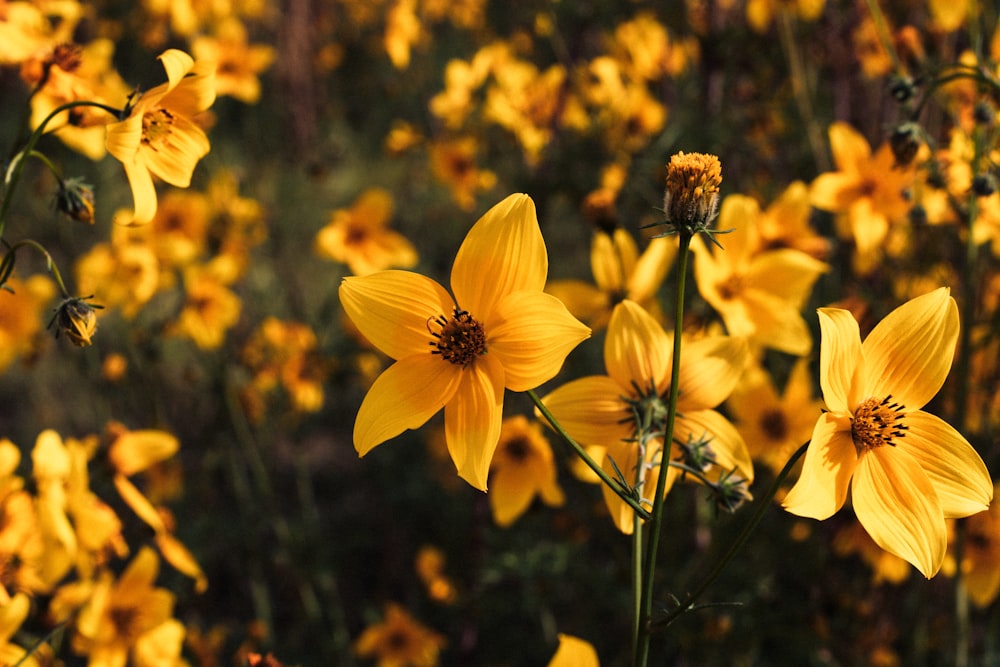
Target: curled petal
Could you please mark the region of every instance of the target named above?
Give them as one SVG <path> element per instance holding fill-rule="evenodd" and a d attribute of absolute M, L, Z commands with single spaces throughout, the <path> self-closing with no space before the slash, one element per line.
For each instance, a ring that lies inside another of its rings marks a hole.
<path fill-rule="evenodd" d="M 543 291 L 547 275 L 548 261 L 543 238 L 538 225 L 534 203 L 526 194 L 517 194 L 509 196 L 489 210 L 469 231 L 457 254 L 451 276 L 452 288 L 459 306 L 485 319 L 504 296 L 521 291 Z"/>
<path fill-rule="evenodd" d="M 499 360 L 487 354 L 478 359 L 461 373 L 462 381 L 452 400 L 445 407 L 445 434 L 448 448 L 460 476 L 478 489 L 485 491 L 490 463 L 499 440 L 502 418 L 502 408 L 504 389 L 504 372 Z"/>
<path fill-rule="evenodd" d="M 943 384 L 951 367 L 959 332 L 959 317 L 957 307 L 947 288 L 940 288 L 927 294 L 914 298 L 889 313 L 870 333 L 863 344 L 867 394 L 874 397 L 892 396 L 894 400 L 910 410 L 920 409 L 935 395 Z"/>
<path fill-rule="evenodd" d="M 921 411 L 907 413 L 904 420 L 908 428 L 905 436 L 899 439 L 897 447 L 917 460 L 933 486 L 946 518 L 956 518 L 965 517 L 986 510 L 993 496 L 993 485 L 988 471 L 981 457 L 962 435 L 947 423 L 934 415 Z"/>
<path fill-rule="evenodd" d="M 859 459 L 852 487 L 853 505 L 859 521 L 879 546 L 909 562 L 928 578 L 933 577 L 941 567 L 946 553 L 947 531 L 940 504 L 930 479 L 923 472 L 917 460 L 897 448 L 880 447 L 869 451 Z"/>
<path fill-rule="evenodd" d="M 636 303 L 625 299 L 615 307 L 609 323 L 604 349 L 604 360 L 609 375 L 623 387 L 638 385 L 639 391 L 646 391 L 655 385 L 658 391 L 662 391 L 664 385 L 669 383 L 671 363 L 671 339 L 664 331 L 658 322 Z"/>
<path fill-rule="evenodd" d="M 820 383 L 824 399 L 829 410 L 835 413 L 848 413 L 865 397 L 851 396 L 855 375 L 863 365 L 862 346 L 857 322 L 849 311 L 835 308 L 820 308 L 818 312 L 821 334 L 820 365 Z"/>
<path fill-rule="evenodd" d="M 190 55 L 177 49 L 169 49 L 158 56 L 167 74 L 168 80 L 171 88 L 177 85 L 192 68 L 194 65 L 194 60 Z"/>
<path fill-rule="evenodd" d="M 486 323 L 488 354 L 495 355 L 503 365 L 507 386 L 513 391 L 524 391 L 535 388 L 556 375 L 570 351 L 590 336 L 590 329 L 576 320 L 556 297 L 542 292 L 520 292 L 503 298 Z"/>
<path fill-rule="evenodd" d="M 823 520 L 831 516 L 842 507 L 845 501 L 851 478 L 857 465 L 858 457 L 848 425 L 845 429 L 845 419 L 825 412 L 817 421 L 810 444 L 806 452 L 800 477 L 784 498 L 783 505 L 786 510 L 795 515 Z"/>
<path fill-rule="evenodd" d="M 396 360 L 415 354 L 428 353 L 433 339 L 428 327 L 429 319 L 439 316 L 450 317 L 454 308 L 453 300 L 446 290 L 432 279 L 412 272 L 389 270 L 366 276 L 345 277 L 339 289 L 340 301 L 346 313 L 364 336 L 379 350 Z"/>
<path fill-rule="evenodd" d="M 421 426 L 446 405 L 458 389 L 462 374 L 460 367 L 429 354 L 418 354 L 398 361 L 385 370 L 375 381 L 362 402 L 357 415 L 354 430 L 354 442 L 359 455 L 363 456 L 376 446 L 400 434 L 407 429 L 415 429 Z"/>

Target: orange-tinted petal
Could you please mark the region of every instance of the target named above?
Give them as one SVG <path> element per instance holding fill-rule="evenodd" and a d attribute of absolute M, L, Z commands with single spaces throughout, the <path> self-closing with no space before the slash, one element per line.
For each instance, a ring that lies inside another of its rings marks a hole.
<path fill-rule="evenodd" d="M 431 279 L 416 273 L 397 270 L 389 270 L 366 276 L 344 278 L 339 290 L 340 299 L 345 311 L 360 331 L 376 348 L 396 360 L 415 354 L 429 353 L 432 336 L 428 328 L 429 319 L 439 316 L 451 317 L 455 303 L 443 287 Z"/>
<path fill-rule="evenodd" d="M 478 318 L 486 318 L 503 296 L 520 291 L 543 291 L 546 279 L 548 263 L 544 242 L 538 225 L 534 203 L 526 194 L 517 194 L 509 196 L 489 210 L 470 230 L 459 250 L 452 270 L 451 283 L 458 305 Z"/>
<path fill-rule="evenodd" d="M 589 376 L 566 383 L 545 396 L 542 401 L 568 433 L 583 445 L 608 445 L 629 436 L 631 429 L 623 420 L 631 416 L 626 404 L 621 397 L 627 393 L 616 381 L 607 376 Z"/>
<path fill-rule="evenodd" d="M 962 435 L 947 423 L 934 415 L 921 411 L 907 413 L 903 421 L 908 429 L 904 437 L 896 440 L 897 448 L 915 458 L 930 480 L 933 486 L 946 518 L 961 518 L 986 510 L 993 496 L 993 485 L 988 471 L 981 457 Z"/>
<path fill-rule="evenodd" d="M 747 340 L 725 336 L 712 336 L 685 343 L 682 348 L 681 363 L 679 375 L 679 385 L 678 410 L 682 412 L 716 407 L 731 394 L 742 375 L 748 354 Z M 666 383 L 657 389 L 664 391 L 669 381 L 668 377 Z"/>
<path fill-rule="evenodd" d="M 595 649 L 587 641 L 563 634 L 559 634 L 559 647 L 547 667 L 599 667 L 599 661 Z"/>
<path fill-rule="evenodd" d="M 829 137 L 835 165 L 839 171 L 849 173 L 859 173 L 871 157 L 871 147 L 865 138 L 849 124 L 844 122 L 834 122 L 829 129 Z"/>
<path fill-rule="evenodd" d="M 488 496 L 494 520 L 497 524 L 503 527 L 509 526 L 529 508 L 535 495 L 537 488 L 536 480 L 521 467 L 505 467 L 497 470 L 493 474 L 490 484 L 490 489 Z"/>
<path fill-rule="evenodd" d="M 662 391 L 662 384 L 669 383 L 672 351 L 671 339 L 664 331 L 658 322 L 639 305 L 629 300 L 624 300 L 615 307 L 609 322 L 604 348 L 604 359 L 608 375 L 623 387 L 638 385 L 640 391 L 645 392 L 656 386 L 658 391 Z"/>
<path fill-rule="evenodd" d="M 357 415 L 354 430 L 354 442 L 359 455 L 363 456 L 376 446 L 408 429 L 417 429 L 444 407 L 457 391 L 462 375 L 461 368 L 428 353 L 409 356 L 395 363 L 385 370 L 375 381 L 362 402 Z"/>
<path fill-rule="evenodd" d="M 504 390 L 504 372 L 499 360 L 487 353 L 461 372 L 462 383 L 445 407 L 445 433 L 448 449 L 461 477 L 480 490 L 486 491 L 489 466 L 499 440 L 502 418 L 502 409 Z"/>
<path fill-rule="evenodd" d="M 820 363 L 820 383 L 824 399 L 828 409 L 835 413 L 847 414 L 865 397 L 852 395 L 855 375 L 863 369 L 863 356 L 858 325 L 852 314 L 847 310 L 831 308 L 820 308 L 818 312 L 821 334 Z"/>
<path fill-rule="evenodd" d="M 859 177 L 853 173 L 847 174 L 836 172 L 827 172 L 818 176 L 811 184 L 809 194 L 811 203 L 818 209 L 833 212 L 842 212 L 847 210 L 853 202 L 857 199 L 860 185 Z"/>
<path fill-rule="evenodd" d="M 590 329 L 575 319 L 557 298 L 543 292 L 521 292 L 509 295 L 501 299 L 485 324 L 488 354 L 497 356 L 504 369 L 507 387 L 513 391 L 524 391 L 535 388 L 556 375 L 570 351 L 590 336 Z"/>
<path fill-rule="evenodd" d="M 806 452 L 800 477 L 782 501 L 784 508 L 792 514 L 823 520 L 830 517 L 843 506 L 858 459 L 854 443 L 845 417 L 838 417 L 830 413 L 824 413 L 819 418 L 814 429 L 811 442 Z"/>
<path fill-rule="evenodd" d="M 177 49 L 170 49 L 160 54 L 158 58 L 165 69 L 170 87 L 176 86 L 192 68 L 194 64 L 193 58 L 188 54 Z"/>
<path fill-rule="evenodd" d="M 911 563 L 928 579 L 936 574 L 944 560 L 947 544 L 947 531 L 940 504 L 932 484 L 915 459 L 897 448 L 880 447 L 868 451 L 860 458 L 854 474 L 852 489 L 853 507 L 860 523 L 879 546 Z"/>
<path fill-rule="evenodd" d="M 870 333 L 863 344 L 867 395 L 875 397 L 892 396 L 894 401 L 911 410 L 922 408 L 941 388 L 950 370 L 959 332 L 959 317 L 957 307 L 947 288 L 939 289 L 908 301 L 887 315 Z"/>

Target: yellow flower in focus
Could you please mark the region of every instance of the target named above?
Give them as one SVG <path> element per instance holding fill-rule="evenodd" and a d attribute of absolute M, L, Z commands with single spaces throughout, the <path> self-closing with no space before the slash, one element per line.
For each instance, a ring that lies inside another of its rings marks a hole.
<path fill-rule="evenodd" d="M 547 667 L 599 667 L 599 660 L 597 654 L 592 645 L 584 640 L 568 635 L 559 633 L 559 647 Z"/>
<path fill-rule="evenodd" d="M 659 405 L 662 416 L 666 416 L 666 399 L 670 391 L 673 340 L 657 321 L 635 303 L 626 300 L 616 306 L 609 323 L 605 341 L 604 357 L 608 375 L 583 377 L 566 383 L 543 398 L 543 402 L 569 434 L 582 445 L 606 447 L 605 469 L 614 471 L 608 459 L 612 459 L 629 482 L 642 481 L 641 493 L 648 500 L 654 497 L 661 443 L 654 442 L 647 448 L 643 479 L 634 480 L 638 455 L 634 414 L 637 404 Z M 706 435 L 711 438 L 702 455 L 713 458 L 719 470 L 732 471 L 748 483 L 753 480 L 753 467 L 749 453 L 741 435 L 725 417 L 714 410 L 734 389 L 743 370 L 747 354 L 747 342 L 738 338 L 711 336 L 686 343 L 682 349 L 674 443 L 685 443 L 700 440 Z M 615 524 L 625 533 L 632 533 L 634 511 L 610 490 L 605 496 Z M 663 494 L 667 493 L 680 474 L 677 468 L 671 466 Z M 673 444 L 671 460 L 681 459 L 683 445 Z M 661 430 L 665 426 L 653 424 L 652 430 Z"/>
<path fill-rule="evenodd" d="M 502 423 L 499 442 L 491 463 L 491 485 L 489 499 L 494 521 L 503 528 L 511 525 L 528 509 L 537 494 L 548 506 L 561 506 L 565 501 L 564 495 L 556 479 L 556 465 L 548 442 L 542 433 L 541 423 L 530 422 L 522 414 L 505 419 Z"/>
<path fill-rule="evenodd" d="M 858 324 L 849 311 L 832 308 L 818 309 L 821 330 L 820 381 L 827 410 L 817 421 L 799 479 L 786 496 L 783 505 L 792 514 L 824 520 L 843 507 L 850 487 L 856 517 L 879 546 L 911 563 L 929 579 L 938 572 L 946 555 L 947 537 L 945 519 L 963 517 L 985 510 L 994 494 L 988 470 L 972 446 L 946 422 L 920 409 L 937 393 L 948 375 L 958 338 L 959 322 L 957 306 L 944 287 L 909 301 L 888 314 L 861 343 Z"/>
<path fill-rule="evenodd" d="M 446 642 L 444 638 L 421 624 L 400 606 L 394 602 L 387 605 L 383 621 L 366 628 L 355 642 L 353 647 L 355 654 L 362 658 L 374 658 L 376 667 L 434 667 L 438 664 L 439 654 Z"/>
<path fill-rule="evenodd" d="M 255 104 L 260 100 L 261 90 L 259 75 L 272 65 L 276 54 L 274 47 L 262 44 L 249 44 L 246 27 L 239 19 L 233 16 L 227 16 L 216 25 L 211 36 L 200 35 L 191 41 L 191 48 L 194 60 L 215 63 L 215 91 L 217 96 L 229 96 L 247 104 Z"/>
<path fill-rule="evenodd" d="M 143 93 L 131 107 L 127 119 L 107 125 L 107 147 L 109 152 L 123 164 L 131 187 L 135 206 L 133 223 L 142 224 L 149 222 L 155 215 L 157 204 L 153 175 L 174 186 L 188 188 L 196 163 L 209 152 L 210 144 L 203 130 L 193 122 L 192 117 L 209 108 L 215 100 L 214 63 L 196 62 L 187 54 L 171 48 L 159 56 L 167 74 L 168 82 Z"/>
<path fill-rule="evenodd" d="M 636 302 L 649 312 L 659 313 L 659 306 L 656 295 L 674 260 L 677 249 L 677 240 L 667 237 L 652 238 L 640 256 L 633 236 L 624 229 L 617 228 L 609 234 L 600 230 L 593 235 L 591 247 L 591 266 L 595 285 L 577 280 L 554 281 L 548 285 L 547 291 L 563 301 L 571 312 L 596 330 L 602 329 L 606 326 L 615 305 L 625 299 Z"/>
<path fill-rule="evenodd" d="M 46 275 L 34 275 L 23 281 L 15 277 L 11 277 L 4 283 L 5 289 L 0 290 L 0 372 L 7 368 L 20 356 L 31 354 L 36 348 L 36 339 L 43 327 L 43 313 L 47 305 L 56 293 L 55 285 Z"/>
<path fill-rule="evenodd" d="M 362 276 L 393 267 L 410 268 L 418 262 L 418 253 L 409 241 L 399 233 L 389 230 L 388 225 L 394 214 L 394 205 L 391 193 L 381 188 L 369 188 L 363 192 L 349 209 L 338 209 L 331 214 L 329 223 L 318 232 L 315 239 L 316 252 L 322 257 L 347 264 L 353 274 Z"/>
<path fill-rule="evenodd" d="M 795 451 L 810 438 L 817 414 L 821 412 L 822 402 L 813 397 L 813 381 L 809 369 L 809 360 L 804 358 L 796 361 L 780 396 L 769 373 L 758 364 L 749 369 L 726 403 L 735 423 L 748 445 L 749 451 L 753 459 L 764 463 L 777 475 Z"/>
<path fill-rule="evenodd" d="M 718 222 L 718 229 L 733 229 L 724 238 L 725 251 L 712 247 L 700 237 L 693 243 L 695 275 L 699 292 L 722 317 L 730 335 L 746 337 L 752 342 L 798 356 L 807 355 L 812 347 L 811 333 L 800 311 L 809 296 L 816 279 L 828 269 L 827 265 L 802 252 L 788 248 L 758 252 L 760 241 L 757 226 L 760 210 L 756 200 L 742 195 L 731 195 L 724 200 Z"/>
<path fill-rule="evenodd" d="M 174 595 L 165 589 L 154 587 L 159 567 L 157 556 L 150 548 L 144 547 L 136 555 L 116 582 L 110 571 L 105 571 L 100 575 L 75 621 L 75 634 L 71 644 L 77 653 L 88 656 L 88 667 L 125 667 L 131 653 L 134 661 L 136 657 L 135 650 L 146 635 L 171 619 L 174 602 Z"/>
<path fill-rule="evenodd" d="M 477 488 L 485 490 L 489 465 L 500 436 L 504 390 L 527 391 L 554 377 L 569 352 L 589 336 L 591 331 L 574 319 L 558 299 L 543 292 L 549 263 L 532 200 L 524 194 L 512 195 L 493 207 L 471 228 L 457 254 L 450 277 L 454 297 L 437 282 L 414 273 L 391 269 L 368 276 L 345 278 L 339 290 L 343 309 L 361 332 L 375 347 L 396 361 L 373 383 L 358 412 L 353 439 L 360 455 L 408 429 L 416 429 L 444 408 L 447 446 L 461 477 Z"/>
<path fill-rule="evenodd" d="M 171 335 L 189 338 L 201 349 L 214 349 L 221 346 L 229 329 L 236 324 L 239 319 L 242 305 L 241 300 L 227 286 L 229 276 L 216 263 L 203 266 L 194 266 L 186 270 L 184 285 L 186 293 L 186 302 L 176 320 L 168 329 Z"/>
<path fill-rule="evenodd" d="M 873 270 L 880 255 L 882 242 L 886 239 L 891 225 L 904 222 L 912 206 L 906 191 L 914 183 L 914 167 L 898 168 L 888 143 L 883 144 L 874 154 L 865 138 L 848 124 L 837 122 L 830 126 L 829 134 L 836 171 L 820 174 L 811 184 L 810 197 L 815 207 L 838 214 L 845 221 L 837 228 L 841 237 L 854 240 L 856 269 L 865 275 Z"/>

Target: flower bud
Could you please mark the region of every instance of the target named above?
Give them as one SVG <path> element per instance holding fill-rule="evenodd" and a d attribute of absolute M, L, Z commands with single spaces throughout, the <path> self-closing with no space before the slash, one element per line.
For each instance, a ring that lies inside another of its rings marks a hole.
<path fill-rule="evenodd" d="M 666 189 L 664 199 L 664 209 L 667 224 L 677 230 L 683 229 L 691 233 L 705 231 L 716 215 L 719 199 L 719 187 L 721 183 L 721 164 L 717 156 L 707 154 L 679 152 L 673 156 L 667 166 Z"/>
<path fill-rule="evenodd" d="M 94 308 L 102 308 L 102 306 L 91 305 L 84 299 L 92 297 L 72 297 L 64 300 L 56 309 L 56 313 L 50 326 L 55 322 L 56 328 L 56 336 L 63 332 L 75 346 L 82 347 L 92 345 L 92 340 L 97 328 L 97 316 Z"/>
<path fill-rule="evenodd" d="M 89 224 L 94 224 L 94 210 L 95 196 L 91 186 L 76 178 L 68 178 L 61 183 L 56 194 L 55 204 L 57 209 L 72 219 Z"/>
<path fill-rule="evenodd" d="M 896 167 L 905 167 L 909 166 L 917 154 L 922 144 L 921 129 L 918 124 L 911 122 L 905 122 L 894 128 L 889 139 L 889 144 L 894 157 Z"/>

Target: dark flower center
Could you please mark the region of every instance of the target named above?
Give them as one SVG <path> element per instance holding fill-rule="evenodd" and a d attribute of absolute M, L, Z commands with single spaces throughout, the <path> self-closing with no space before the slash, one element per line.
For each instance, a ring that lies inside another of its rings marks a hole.
<path fill-rule="evenodd" d="M 904 406 L 891 400 L 893 396 L 889 395 L 882 399 L 869 398 L 862 402 L 855 410 L 851 422 L 852 439 L 859 454 L 865 451 L 886 445 L 895 446 L 894 438 L 903 438 L 908 427 L 902 423 Z"/>
<path fill-rule="evenodd" d="M 440 354 L 443 359 L 464 368 L 474 361 L 478 356 L 486 352 L 486 335 L 483 326 L 469 312 L 455 307 L 452 317 L 448 319 L 441 315 L 428 319 L 428 327 L 434 339 L 430 343 L 432 350 L 432 354 Z M 432 322 L 441 329 L 436 332 L 431 329 Z"/>
<path fill-rule="evenodd" d="M 784 413 L 780 410 L 776 409 L 765 411 L 761 416 L 759 422 L 762 431 L 771 439 L 776 441 L 783 440 L 788 436 L 788 424 Z"/>

